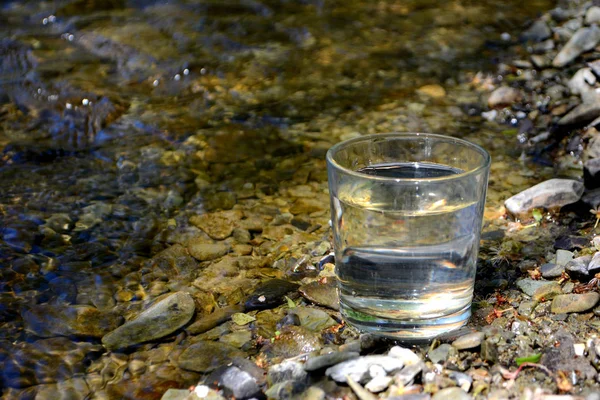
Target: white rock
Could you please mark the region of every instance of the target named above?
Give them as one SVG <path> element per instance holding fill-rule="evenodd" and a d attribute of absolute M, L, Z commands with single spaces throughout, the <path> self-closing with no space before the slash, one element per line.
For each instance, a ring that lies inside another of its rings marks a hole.
<path fill-rule="evenodd" d="M 589 25 L 600 22 L 600 7 L 596 6 L 591 6 L 587 11 L 585 17 L 585 23 Z"/>
<path fill-rule="evenodd" d="M 517 89 L 510 87 L 503 87 L 498 88 L 491 93 L 488 99 L 488 106 L 491 108 L 502 106 L 507 106 L 512 104 L 520 100 L 522 96 L 521 92 Z"/>
<path fill-rule="evenodd" d="M 417 364 L 417 363 L 421 362 L 421 358 L 416 354 L 412 350 L 398 346 L 394 346 L 389 350 L 388 355 L 402 360 L 405 366 Z"/>
<path fill-rule="evenodd" d="M 370 367 L 374 365 L 379 365 L 388 373 L 399 370 L 405 365 L 400 359 L 394 357 L 379 355 L 370 355 L 351 360 L 346 361 L 331 367 L 325 371 L 326 375 L 338 382 L 347 382 L 346 376 L 357 382 L 363 382 L 370 377 L 368 372 Z"/>
<path fill-rule="evenodd" d="M 580 199 L 584 189 L 583 183 L 575 180 L 567 179 L 550 179 L 523 191 L 513 196 L 505 201 L 505 206 L 508 211 L 513 214 L 520 214 L 525 213 L 535 208 L 547 208 L 545 209 L 558 208 L 575 202 Z"/>
<path fill-rule="evenodd" d="M 600 40 L 600 29 L 595 25 L 590 26 L 592 27 L 579 29 L 564 46 L 554 59 L 552 63 L 554 67 L 562 67 L 568 64 L 583 53 L 592 50 L 597 45 Z"/>
<path fill-rule="evenodd" d="M 376 393 L 378 393 L 386 389 L 391 383 L 393 379 L 392 377 L 386 376 L 377 376 L 368 382 L 365 386 L 365 388 L 371 392 Z"/>

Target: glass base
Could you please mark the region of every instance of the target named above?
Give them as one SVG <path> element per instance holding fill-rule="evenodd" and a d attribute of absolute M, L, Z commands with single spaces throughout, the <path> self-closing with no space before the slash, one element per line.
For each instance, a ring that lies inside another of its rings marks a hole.
<path fill-rule="evenodd" d="M 449 315 L 437 318 L 420 320 L 415 319 L 407 320 L 385 319 L 366 314 L 348 308 L 341 304 L 341 312 L 344 319 L 350 325 L 363 332 L 396 340 L 414 343 L 431 341 L 435 338 L 457 330 L 465 326 L 468 321 L 471 314 L 471 304 L 460 310 Z"/>

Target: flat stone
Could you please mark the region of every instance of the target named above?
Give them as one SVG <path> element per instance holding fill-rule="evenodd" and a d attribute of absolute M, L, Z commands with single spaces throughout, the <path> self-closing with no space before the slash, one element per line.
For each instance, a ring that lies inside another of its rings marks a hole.
<path fill-rule="evenodd" d="M 478 347 L 481 343 L 485 336 L 483 332 L 473 332 L 462 336 L 456 339 L 452 344 L 455 348 L 459 350 L 470 349 Z"/>
<path fill-rule="evenodd" d="M 298 289 L 299 285 L 282 279 L 273 279 L 265 282 L 257 287 L 251 295 L 247 299 L 244 304 L 245 304 L 246 311 L 267 309 L 276 307 L 282 303 L 286 294 L 290 292 Z"/>
<path fill-rule="evenodd" d="M 424 364 L 423 361 L 415 364 L 405 366 L 405 367 L 394 375 L 395 381 L 402 384 L 402 385 L 407 386 L 414 383 L 415 378 L 418 374 L 422 372 Z"/>
<path fill-rule="evenodd" d="M 573 203 L 579 200 L 583 192 L 584 188 L 582 183 L 578 181 L 569 179 L 550 179 L 523 191 L 513 196 L 505 201 L 505 206 L 508 211 L 516 215 L 525 213 L 535 208 L 544 208 L 548 209 L 557 208 Z"/>
<path fill-rule="evenodd" d="M 596 292 L 588 292 L 590 293 L 578 294 L 567 294 L 556 296 L 553 300 L 551 306 L 551 311 L 556 314 L 582 312 L 590 310 L 597 304 L 600 299 L 600 294 Z"/>
<path fill-rule="evenodd" d="M 305 365 L 296 361 L 286 360 L 278 364 L 275 364 L 270 367 L 268 371 L 267 380 L 270 386 L 281 382 L 288 381 L 302 381 L 306 379 L 308 375 L 305 369 L 306 363 Z"/>
<path fill-rule="evenodd" d="M 587 9 L 585 16 L 585 23 L 588 25 L 597 24 L 600 20 L 600 7 L 596 6 L 593 6 Z"/>
<path fill-rule="evenodd" d="M 472 398 L 470 395 L 460 388 L 456 387 L 446 388 L 442 389 L 437 392 L 432 396 L 432 400 L 471 400 Z"/>
<path fill-rule="evenodd" d="M 583 95 L 591 91 L 594 91 L 594 86 L 596 82 L 596 78 L 590 67 L 586 67 L 578 70 L 568 82 L 568 86 L 572 94 L 577 95 Z"/>
<path fill-rule="evenodd" d="M 34 306 L 22 313 L 26 329 L 40 337 L 71 336 L 100 338 L 109 332 L 117 328 L 122 322 L 122 318 L 110 312 L 102 311 L 90 306 L 68 306 L 44 304 Z"/>
<path fill-rule="evenodd" d="M 260 388 L 254 378 L 249 373 L 238 368 L 239 367 L 232 366 L 225 371 L 221 376 L 220 385 L 230 391 L 236 399 L 244 399 L 256 396 L 260 393 Z"/>
<path fill-rule="evenodd" d="M 119 327 L 102 338 L 102 342 L 107 349 L 112 350 L 128 347 L 137 344 L 161 338 L 174 332 L 189 322 L 193 315 L 195 310 L 195 304 L 193 299 L 188 293 L 182 292 L 178 292 L 172 294 L 161 300 L 155 303 L 132 320 Z"/>
<path fill-rule="evenodd" d="M 378 393 L 383 391 L 389 387 L 393 380 L 393 378 L 389 376 L 377 376 L 366 383 L 365 388 L 366 389 L 373 393 Z"/>
<path fill-rule="evenodd" d="M 566 250 L 562 250 L 560 249 L 556 251 L 556 260 L 555 262 L 557 265 L 564 266 L 570 261 L 573 260 L 574 254 L 573 252 Z"/>
<path fill-rule="evenodd" d="M 587 267 L 588 276 L 589 275 L 595 275 L 600 269 L 600 252 L 596 252 Z"/>
<path fill-rule="evenodd" d="M 305 307 L 296 307 L 290 310 L 290 314 L 294 314 L 299 317 L 300 325 L 312 331 L 320 331 L 322 330 L 338 324 L 338 323 L 325 312 L 321 310 L 315 308 Z"/>
<path fill-rule="evenodd" d="M 551 299 L 562 293 L 562 289 L 559 283 L 554 281 L 550 281 L 550 284 L 538 287 L 533 293 L 532 298 L 537 301 L 542 301 Z"/>
<path fill-rule="evenodd" d="M 534 41 L 539 42 L 548 39 L 552 33 L 545 20 L 539 19 L 532 24 L 529 28 L 520 35 L 520 39 L 524 41 Z"/>
<path fill-rule="evenodd" d="M 415 353 L 410 349 L 399 346 L 394 346 L 388 351 L 388 355 L 394 357 L 398 358 L 402 360 L 405 366 L 414 365 L 422 362 L 421 358 Z"/>
<path fill-rule="evenodd" d="M 592 260 L 592 256 L 587 255 L 585 256 L 578 257 L 566 264 L 565 268 L 568 273 L 573 273 L 580 276 L 588 276 L 588 266 Z"/>
<path fill-rule="evenodd" d="M 588 160 L 584 164 L 584 181 L 586 189 L 594 189 L 600 187 L 600 158 L 593 158 Z"/>
<path fill-rule="evenodd" d="M 329 205 L 321 200 L 312 198 L 298 198 L 290 208 L 288 211 L 294 215 L 303 214 L 308 214 L 319 211 L 325 211 Z"/>
<path fill-rule="evenodd" d="M 587 123 L 591 121 L 600 116 L 600 102 L 592 102 L 590 103 L 584 103 L 579 105 L 570 111 L 558 121 L 558 125 L 578 125 Z"/>
<path fill-rule="evenodd" d="M 230 319 L 233 314 L 239 313 L 243 311 L 244 307 L 241 305 L 234 305 L 217 309 L 211 314 L 207 316 L 203 317 L 186 328 L 186 331 L 190 334 L 194 335 L 203 333 Z"/>
<path fill-rule="evenodd" d="M 588 28 L 580 28 L 564 46 L 554 59 L 552 63 L 554 67 L 562 67 L 568 64 L 583 53 L 593 49 L 597 45 L 600 40 L 600 30 L 595 24 Z"/>
<path fill-rule="evenodd" d="M 249 329 L 248 331 L 240 330 L 241 331 L 236 331 L 220 336 L 219 341 L 227 344 L 237 348 L 240 348 L 252 340 L 252 333 Z"/>
<path fill-rule="evenodd" d="M 526 294 L 533 297 L 536 290 L 542 287 L 556 284 L 553 281 L 537 280 L 527 278 L 525 279 L 519 280 L 516 284 L 518 288 Z"/>
<path fill-rule="evenodd" d="M 565 265 L 559 265 L 552 263 L 546 263 L 541 265 L 540 270 L 542 277 L 546 279 L 550 279 L 558 277 L 563 273 L 565 269 Z"/>
<path fill-rule="evenodd" d="M 207 243 L 195 241 L 190 241 L 187 245 L 188 250 L 191 256 L 200 261 L 207 261 L 215 259 L 227 254 L 230 250 L 229 244 L 223 243 Z"/>
<path fill-rule="evenodd" d="M 498 360 L 498 351 L 497 344 L 492 342 L 488 339 L 482 342 L 481 346 L 480 355 L 481 359 L 487 361 L 491 363 L 496 363 Z"/>
<path fill-rule="evenodd" d="M 310 372 L 335 365 L 345 361 L 358 358 L 361 355 L 357 352 L 333 352 L 327 354 L 311 357 L 309 357 L 304 365 L 304 369 Z"/>
<path fill-rule="evenodd" d="M 401 369 L 403 365 L 402 361 L 394 357 L 378 355 L 370 355 L 346 361 L 329 368 L 325 372 L 325 374 L 338 382 L 346 383 L 348 375 L 354 382 L 363 383 L 370 379 L 369 370 L 372 366 L 377 365 L 383 368 L 388 373 L 390 373 Z"/>
<path fill-rule="evenodd" d="M 299 291 L 303 297 L 316 304 L 336 310 L 339 310 L 339 298 L 337 290 L 337 281 L 333 278 L 328 278 L 324 284 L 319 281 L 316 281 L 303 285 L 299 289 Z"/>
<path fill-rule="evenodd" d="M 161 400 L 187 400 L 190 395 L 190 391 L 186 389 L 176 389 L 170 388 L 165 392 L 161 398 Z"/>
<path fill-rule="evenodd" d="M 202 373 L 212 371 L 221 366 L 226 365 L 231 362 L 234 358 L 239 357 L 244 358 L 246 355 L 239 350 L 231 346 L 218 342 L 200 341 L 193 344 L 184 350 L 178 358 L 177 363 L 180 368 Z"/>
<path fill-rule="evenodd" d="M 456 349 L 449 344 L 445 343 L 428 352 L 428 356 L 432 363 L 439 363 L 444 362 L 452 355 L 456 354 Z"/>
<path fill-rule="evenodd" d="M 204 231 L 210 238 L 217 240 L 221 240 L 225 239 L 231 235 L 238 222 L 244 214 L 238 210 L 229 210 L 227 211 L 222 211 L 190 217 L 190 223 Z"/>
<path fill-rule="evenodd" d="M 490 95 L 488 99 L 488 107 L 492 108 L 510 105 L 521 100 L 522 96 L 521 92 L 517 89 L 510 87 L 503 86 L 494 90 Z"/>

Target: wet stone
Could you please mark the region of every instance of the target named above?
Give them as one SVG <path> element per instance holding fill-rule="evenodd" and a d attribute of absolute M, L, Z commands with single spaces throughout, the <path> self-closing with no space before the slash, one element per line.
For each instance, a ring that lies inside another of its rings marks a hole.
<path fill-rule="evenodd" d="M 495 364 L 498 360 L 498 350 L 497 345 L 488 339 L 486 339 L 481 343 L 480 357 L 484 360 Z"/>
<path fill-rule="evenodd" d="M 558 125 L 578 125 L 587 123 L 591 121 L 600 116 L 600 101 L 596 101 L 589 103 L 584 103 L 579 105 L 570 111 L 558 121 Z"/>
<path fill-rule="evenodd" d="M 596 252 L 592 258 L 590 262 L 587 267 L 587 271 L 589 275 L 594 275 L 598 272 L 600 271 L 600 252 Z"/>
<path fill-rule="evenodd" d="M 101 311 L 93 307 L 85 306 L 65 306 L 44 304 L 32 307 L 28 310 L 23 312 L 23 318 L 27 329 L 37 335 L 43 337 L 52 337 L 58 335 L 62 336 L 101 337 L 119 326 L 121 322 L 121 318 L 109 312 Z"/>
<path fill-rule="evenodd" d="M 413 383 L 415 379 L 423 370 L 424 362 L 420 362 L 415 364 L 407 365 L 402 369 L 394 375 L 394 379 L 399 383 L 406 386 Z"/>
<path fill-rule="evenodd" d="M 229 245 L 225 243 L 206 243 L 193 241 L 189 241 L 187 247 L 190 255 L 199 261 L 207 261 L 215 259 L 220 257 L 228 253 L 230 249 Z"/>
<path fill-rule="evenodd" d="M 532 24 L 528 29 L 521 34 L 520 39 L 524 41 L 532 41 L 539 42 L 548 39 L 552 33 L 545 20 L 539 19 Z"/>
<path fill-rule="evenodd" d="M 366 383 L 365 388 L 366 389 L 373 393 L 378 393 L 383 391 L 389 387 L 393 380 L 393 378 L 388 376 L 377 376 Z"/>
<path fill-rule="evenodd" d="M 323 211 L 327 210 L 328 204 L 319 199 L 307 198 L 298 198 L 290 208 L 289 212 L 294 215 L 303 214 L 309 214 L 314 212 Z"/>
<path fill-rule="evenodd" d="M 304 369 L 310 372 L 318 370 L 327 367 L 338 364 L 345 361 L 357 358 L 361 355 L 357 352 L 333 352 L 326 354 L 317 356 L 309 357 L 304 365 Z"/>
<path fill-rule="evenodd" d="M 337 282 L 333 279 L 328 279 L 323 283 L 316 281 L 303 285 L 299 289 L 299 291 L 303 297 L 316 304 L 336 310 L 339 310 L 339 298 L 337 290 Z"/>
<path fill-rule="evenodd" d="M 379 366 L 383 368 L 386 373 L 392 373 L 399 370 L 403 367 L 402 361 L 394 357 L 378 355 L 370 355 L 346 361 L 329 368 L 325 372 L 326 375 L 338 382 L 347 382 L 347 377 L 349 377 L 356 382 L 363 383 L 371 379 L 369 371 L 372 366 Z"/>
<path fill-rule="evenodd" d="M 320 339 L 321 335 L 319 333 L 311 331 L 303 327 L 291 325 L 281 328 L 281 332 L 275 340 L 271 343 L 266 344 L 262 349 L 262 353 L 266 355 L 270 359 L 284 359 L 294 357 L 300 354 L 309 353 L 322 348 L 322 343 Z"/>
<path fill-rule="evenodd" d="M 479 346 L 484 338 L 484 333 L 480 332 L 475 332 L 462 336 L 455 340 L 452 344 L 455 348 L 459 350 L 470 349 L 475 348 Z"/>
<path fill-rule="evenodd" d="M 552 263 L 546 263 L 541 265 L 540 270 L 542 277 L 546 279 L 550 279 L 558 277 L 564 272 L 565 268 L 565 266 Z"/>
<path fill-rule="evenodd" d="M 201 229 L 213 239 L 217 240 L 221 240 L 225 239 L 231 235 L 236 225 L 236 222 L 240 220 L 242 216 L 242 212 L 235 210 L 230 210 L 195 216 L 190 217 L 190 223 Z"/>
<path fill-rule="evenodd" d="M 230 345 L 237 348 L 242 348 L 246 344 L 252 340 L 252 334 L 249 330 L 247 331 L 238 331 L 227 334 L 220 337 L 219 341 Z"/>
<path fill-rule="evenodd" d="M 218 342 L 200 341 L 186 348 L 180 355 L 177 361 L 178 367 L 185 369 L 198 372 L 210 372 L 221 366 L 226 365 L 232 361 L 235 357 L 245 357 L 244 353 L 234 347 Z"/>
<path fill-rule="evenodd" d="M 283 303 L 285 295 L 292 291 L 298 290 L 299 285 L 291 282 L 279 279 L 272 279 L 258 286 L 245 302 L 246 311 L 267 309 L 275 307 Z"/>
<path fill-rule="evenodd" d="M 588 292 L 590 293 L 578 294 L 566 294 L 557 296 L 552 300 L 551 311 L 556 314 L 579 312 L 587 311 L 593 308 L 597 304 L 600 299 L 600 295 L 596 292 Z"/>
<path fill-rule="evenodd" d="M 596 6 L 592 6 L 586 11 L 585 18 L 585 22 L 587 25 L 596 24 L 600 22 L 600 7 Z"/>
<path fill-rule="evenodd" d="M 508 211 L 516 215 L 524 213 L 536 208 L 544 208 L 548 209 L 557 208 L 573 203 L 579 200 L 583 192 L 583 184 L 578 181 L 567 179 L 550 179 L 517 194 L 505 201 L 505 205 Z"/>
<path fill-rule="evenodd" d="M 298 316 L 299 318 L 300 325 L 304 327 L 313 331 L 320 331 L 327 328 L 332 326 L 337 325 L 337 322 L 333 319 L 325 312 L 321 310 L 316 309 L 307 307 L 296 307 L 289 312 Z"/>
<path fill-rule="evenodd" d="M 134 319 L 126 323 L 103 337 L 102 341 L 106 348 L 112 350 L 128 347 L 137 344 L 161 338 L 174 332 L 189 322 L 193 315 L 195 310 L 195 304 L 193 298 L 187 293 L 183 292 L 179 292 L 170 295 L 154 304 L 144 311 Z"/>
<path fill-rule="evenodd" d="M 562 289 L 559 283 L 552 280 L 550 284 L 538 287 L 534 292 L 532 298 L 537 301 L 542 301 L 551 299 L 558 295 L 562 293 Z"/>
<path fill-rule="evenodd" d="M 410 349 L 399 346 L 393 346 L 388 353 L 389 356 L 395 357 L 403 361 L 404 365 L 407 366 L 413 365 L 421 363 L 421 358 Z"/>

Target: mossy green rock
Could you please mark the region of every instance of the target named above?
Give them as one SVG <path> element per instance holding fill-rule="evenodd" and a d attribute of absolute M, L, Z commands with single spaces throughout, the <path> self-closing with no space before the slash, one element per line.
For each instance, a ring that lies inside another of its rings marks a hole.
<path fill-rule="evenodd" d="M 102 338 L 102 342 L 107 349 L 114 350 L 153 340 L 159 339 L 172 333 L 189 322 L 193 315 L 195 310 L 195 306 L 193 298 L 187 293 L 183 292 L 177 292 L 159 301 L 151 306 L 134 319 L 128 322 L 109 333 Z"/>

